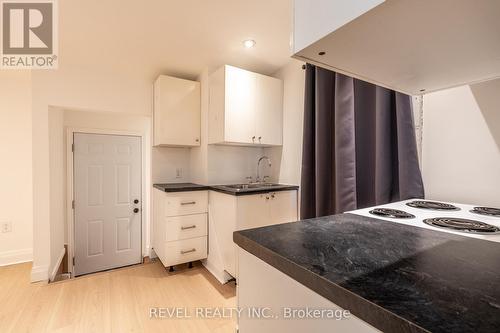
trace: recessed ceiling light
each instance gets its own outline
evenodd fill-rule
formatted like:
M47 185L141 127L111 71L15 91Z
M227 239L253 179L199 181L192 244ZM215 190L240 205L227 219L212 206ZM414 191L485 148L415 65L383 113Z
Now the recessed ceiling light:
M256 42L254 40L250 39L243 41L243 46L244 44L245 48L251 48L255 46Z

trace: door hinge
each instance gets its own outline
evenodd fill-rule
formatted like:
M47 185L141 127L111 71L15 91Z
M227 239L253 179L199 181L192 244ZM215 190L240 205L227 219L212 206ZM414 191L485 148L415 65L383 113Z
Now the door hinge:
M75 147L74 143L72 143L72 146L71 149L73 153L75 151Z
M75 257L73 257L72 260L73 266L75 266Z
M75 202L73 199L72 204L72 208L74 211L75 207Z

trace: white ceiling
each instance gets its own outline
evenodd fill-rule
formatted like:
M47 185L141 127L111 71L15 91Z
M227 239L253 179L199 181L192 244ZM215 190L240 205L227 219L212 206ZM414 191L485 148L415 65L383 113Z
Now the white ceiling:
M200 74L205 67L213 69L223 64L235 65L266 74L271 74L290 60L291 0L148 0L144 1L118 0L59 0L59 68L70 67L89 68L111 72L127 71L146 73L152 78L161 73L193 78ZM253 49L244 49L242 41L249 38L254 39L257 43Z

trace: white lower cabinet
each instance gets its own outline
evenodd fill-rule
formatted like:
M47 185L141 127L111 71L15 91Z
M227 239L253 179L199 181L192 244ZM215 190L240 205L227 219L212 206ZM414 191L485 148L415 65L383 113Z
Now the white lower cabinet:
M210 247L206 267L220 280L227 280L227 273L236 279L238 277L237 266L236 246L233 240L233 231L262 227L275 224L297 221L298 217L298 207L297 190L290 190L288 191L270 192L259 194L235 196L214 191L210 191L210 213L209 220Z
M154 189L153 196L153 233L152 241L154 250L164 266L171 266L183 263L204 259L207 257L207 237L208 191L199 191L166 193L158 189Z
M329 318L287 317L286 315L290 316L291 311L284 312L291 309L303 311L307 309L319 309L330 310L338 315L348 309L344 309L305 286L253 255L238 247L239 275L237 289L237 303L242 315L238 319L238 329L240 333L267 333L284 332L291 333L314 332L370 333L376 333L380 331L352 314L340 320ZM266 309L265 314L277 316L273 318L250 316L249 309Z

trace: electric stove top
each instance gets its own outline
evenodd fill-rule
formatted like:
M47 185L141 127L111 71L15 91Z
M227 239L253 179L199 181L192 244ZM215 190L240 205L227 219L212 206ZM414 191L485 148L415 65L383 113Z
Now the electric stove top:
M458 234L463 236L477 238L496 242L500 242L500 209L496 208L444 202L416 199L402 201L346 212L348 213L355 214L412 226L436 230L437 231Z

